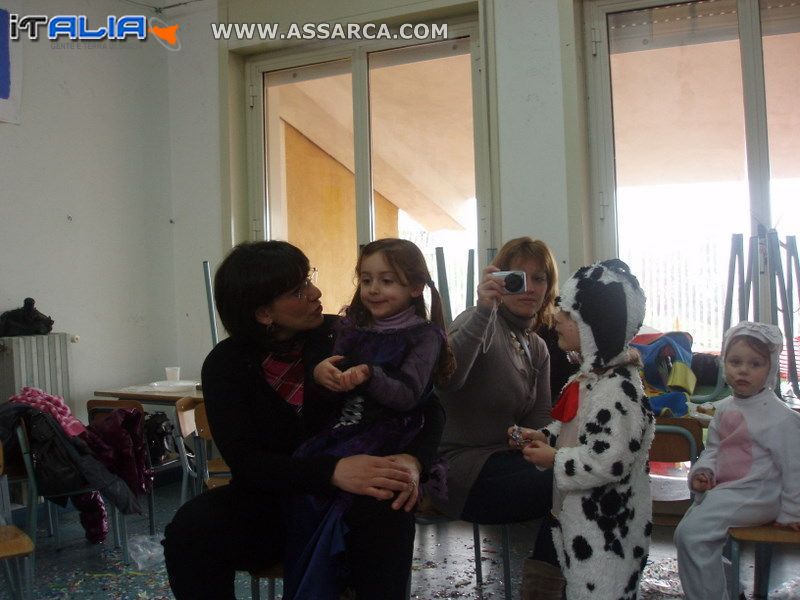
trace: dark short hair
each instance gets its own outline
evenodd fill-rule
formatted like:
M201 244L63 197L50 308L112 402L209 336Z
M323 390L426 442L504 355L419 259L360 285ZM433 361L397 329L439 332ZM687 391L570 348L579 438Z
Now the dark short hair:
M309 260L300 249L285 241L243 242L233 248L217 269L214 280L214 296L216 307L225 328L232 337L266 338L268 328L255 320L255 312L259 307L270 304L279 296L295 288L309 275Z

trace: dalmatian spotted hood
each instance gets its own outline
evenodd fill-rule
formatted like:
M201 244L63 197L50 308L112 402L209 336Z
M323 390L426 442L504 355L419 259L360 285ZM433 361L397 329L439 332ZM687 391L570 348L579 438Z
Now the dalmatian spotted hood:
M641 327L645 313L646 298L637 279L631 272L627 264L619 259L611 259L580 268L562 286L557 305L577 322L580 337L582 361L580 367L581 372L588 373L595 369L603 370L611 366L628 361L629 343Z
M779 366L779 361L783 346L783 338L780 329L775 325L756 322L744 321L728 329L724 336L721 356L724 358L733 339L740 336L751 336L761 341L767 345L770 353L770 370L767 378L768 386L772 386L776 380Z

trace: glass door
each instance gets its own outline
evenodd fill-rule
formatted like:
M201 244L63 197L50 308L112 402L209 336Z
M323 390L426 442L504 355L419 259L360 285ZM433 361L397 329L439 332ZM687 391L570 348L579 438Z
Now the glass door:
M456 315L465 308L467 284L466 278L468 251L477 249L477 223L470 39L461 39L369 54L369 84L374 230L374 237L400 237L415 242L425 254L433 278L441 291L442 282L438 281L435 254L435 247L443 247L452 313Z

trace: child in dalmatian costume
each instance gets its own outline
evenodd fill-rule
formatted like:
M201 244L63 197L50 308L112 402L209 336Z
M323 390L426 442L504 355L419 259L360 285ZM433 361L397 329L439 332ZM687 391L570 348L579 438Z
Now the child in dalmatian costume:
M627 346L641 325L645 310L645 296L625 263L616 259L581 268L563 285L556 322L560 348L566 351L579 351L582 358L579 372L567 383L553 412L555 421L539 432L526 432L532 441L522 450L526 458L541 468L553 467L554 491L552 536L566 581L567 600L636 600L638 593L639 579L647 557L652 527L651 518L652 511L647 459L654 432L654 417L644 393L640 376L638 355Z
M776 381L782 342L781 331L775 326L761 323L743 322L725 332L722 351L726 380L733 392L732 396L717 402L714 418L710 423L705 451L689 473L690 488L695 492L694 502L675 531L679 573L687 600L716 600L728 598L722 555L729 527L760 525L774 521L800 531L800 415L787 407L768 386Z

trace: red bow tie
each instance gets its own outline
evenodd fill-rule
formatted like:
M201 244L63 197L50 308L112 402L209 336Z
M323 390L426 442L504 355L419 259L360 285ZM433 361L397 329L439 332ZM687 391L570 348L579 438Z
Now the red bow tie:
M558 402L552 409L551 414L554 419L564 422L569 422L576 416L579 404L579 385L578 381L573 381L561 391Z

